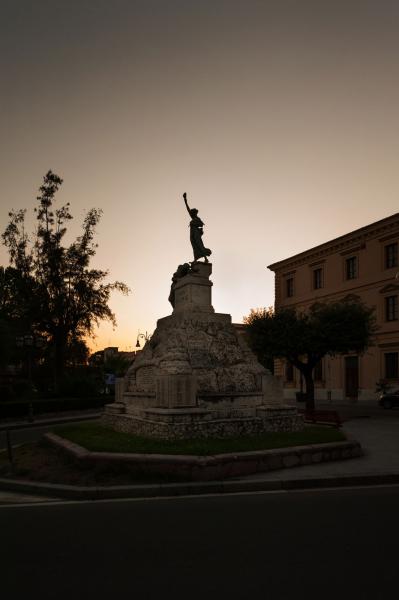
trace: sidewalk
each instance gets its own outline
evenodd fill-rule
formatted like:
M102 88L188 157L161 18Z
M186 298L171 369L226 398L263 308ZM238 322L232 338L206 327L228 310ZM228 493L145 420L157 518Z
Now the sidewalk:
M349 438L355 439L360 442L364 452L364 456L359 458L353 458L349 460L325 463L286 469L267 473L248 476L247 480L282 481L297 480L304 480L314 478L355 477L372 475L377 476L384 474L397 474L399 483L399 418L392 418L392 416L382 416L378 418L358 418L345 422L342 428Z
M171 496L211 493L225 493L276 490L310 489L314 488L359 485L399 484L399 412L383 411L374 416L361 415L344 423L343 429L348 436L360 442L364 451L364 456L341 461L290 468L221 481L167 484L123 486L111 489L103 488L86 488L81 490L81 499L92 499L124 497L148 497ZM0 491L0 504L28 502L49 502L62 491L55 486L47 485L35 488L11 491L11 486L6 490ZM72 497L67 489L62 495Z
M11 420L0 420L0 431L32 428L77 421L96 419L100 417L103 411L102 409L97 409L93 410L89 409L87 410L63 412L46 414L35 417L33 421L28 421L27 419Z

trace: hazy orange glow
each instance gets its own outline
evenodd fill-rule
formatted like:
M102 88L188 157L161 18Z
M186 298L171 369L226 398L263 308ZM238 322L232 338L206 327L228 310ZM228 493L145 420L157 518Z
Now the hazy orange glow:
M128 298L116 295L111 299L119 327L101 326L92 348L114 345L124 349L135 346L137 331L152 331L158 318L170 313L168 301L170 278L179 263L191 260L188 221L181 194L185 192L205 224L204 243L213 250L213 303L216 311L230 313L237 322L254 307L273 303L273 277L266 265L398 211L398 192L399 4L381 1L311 2L240 0L171 0L74 2L59 0L31 2L2 2L0 23L2 88L1 108L3 151L0 158L2 193L0 224L4 230L9 208L32 208L40 180L49 167L65 179L58 202L70 201L75 218L70 233L76 235L85 209L96 206L105 210L97 238L99 246L95 264L110 270L111 278L125 281L134 291ZM6 263L6 252L0 248L0 263Z

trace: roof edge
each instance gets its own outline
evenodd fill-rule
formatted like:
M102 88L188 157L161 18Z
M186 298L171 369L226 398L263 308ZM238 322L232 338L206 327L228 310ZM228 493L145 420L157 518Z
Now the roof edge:
M398 227L399 225L399 213L394 213L394 214L342 235L323 243L291 256L287 258L269 265L265 268L274 271L286 264L287 265L294 261L300 260L301 257L315 253L323 248L326 249L330 246L334 246L336 244L345 240L345 238L349 238L353 236L359 236L371 229L376 228L386 223L387 224L391 221L398 220Z

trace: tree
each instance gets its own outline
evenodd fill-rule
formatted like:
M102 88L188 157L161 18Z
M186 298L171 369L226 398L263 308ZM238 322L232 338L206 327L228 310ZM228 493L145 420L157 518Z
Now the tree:
M300 371L304 378L306 387L306 408L314 411L314 389L313 372L315 367L325 355L333 356L353 352L362 353L371 344L375 328L374 310L353 298L336 302L313 304L307 312L300 312L292 308L283 308L275 312L271 309L252 309L249 315L244 321L247 325L251 347L264 363L265 357L282 358L287 360Z
M67 346L93 334L94 325L105 319L115 324L115 317L108 304L112 290L128 293L128 287L123 282L103 283L109 271L89 268L90 261L95 254L97 245L93 242L96 227L103 212L94 208L89 210L83 222L81 235L68 246L62 244L67 230L66 224L72 218L68 204L54 209L55 196L63 180L49 170L40 189L36 210L37 227L31 240L25 231L25 210L11 211L9 223L2 236L9 253L11 267L5 270L11 283L8 288L9 294L3 299L8 311L22 312L29 325L30 331L46 337L53 354L56 385L62 377L67 356Z
M118 353L117 355L109 357L104 361L103 368L104 372L113 374L117 377L123 377L126 373L128 369L132 362L133 361L125 356Z
M10 266L6 268L0 266L0 367L5 367L11 363L18 364L23 360L23 352L15 346L17 337L29 332L29 327L37 308L36 302L37 296L32 293L33 281L29 274L22 276L21 272L15 268Z
M13 330L9 322L4 319L0 317L0 368L7 366L10 362L12 355L12 351L15 346L15 338Z
M87 365L90 353L89 347L84 340L71 336L66 351L65 357L67 366L75 367Z

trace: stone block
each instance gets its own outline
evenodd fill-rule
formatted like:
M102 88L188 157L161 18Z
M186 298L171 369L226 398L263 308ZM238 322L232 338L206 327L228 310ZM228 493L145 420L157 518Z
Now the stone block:
M324 450L323 452L323 456L322 461L324 462L328 462L332 460L332 455L331 451L327 450Z
M123 401L123 394L125 390L125 382L124 378L117 378L115 382L115 402L119 402Z
M290 454L288 455L283 457L283 466L287 468L296 466L300 464L300 459L298 455L294 454Z
M106 410L110 413L118 414L122 414L126 412L126 407L125 403L116 401L112 402L114 403L108 404L106 406Z
M210 264L199 263L193 267L194 271L179 280L175 285L174 292L175 303L173 312L176 313L187 310L213 313L211 293L212 283L209 279L212 269Z
M314 463L318 463L322 462L323 458L323 453L321 452L314 452L312 456L312 462Z
M156 406L169 408L180 407L195 407L197 404L197 384L195 376L190 374L175 374L173 375L159 375L156 380Z
M267 465L269 470L275 470L283 468L283 458L280 456L276 455L274 456L269 456L267 459Z
M300 460L302 465L308 465L312 463L312 454L309 452L302 452L300 456Z

